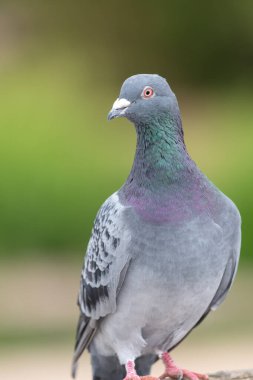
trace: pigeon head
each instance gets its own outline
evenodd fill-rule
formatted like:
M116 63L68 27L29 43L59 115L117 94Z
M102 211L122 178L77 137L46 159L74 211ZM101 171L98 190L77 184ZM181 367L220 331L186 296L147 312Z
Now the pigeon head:
M108 120L119 117L125 117L135 124L149 123L152 119L171 118L179 114L178 104L175 96L166 80L160 76L155 74L137 74L126 79L121 88L119 96L114 103L112 108L108 115Z

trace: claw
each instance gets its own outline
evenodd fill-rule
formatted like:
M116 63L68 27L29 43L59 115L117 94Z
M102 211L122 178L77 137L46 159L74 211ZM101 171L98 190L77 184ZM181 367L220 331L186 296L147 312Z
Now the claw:
M172 379L179 380L183 380L183 378L185 378L189 380L208 380L208 376L204 374L202 374L195 372L190 371L185 369L181 369L176 366L174 362L170 356L166 351L165 353L163 353L161 357L165 365L165 372L158 378L160 379L164 379L168 377Z

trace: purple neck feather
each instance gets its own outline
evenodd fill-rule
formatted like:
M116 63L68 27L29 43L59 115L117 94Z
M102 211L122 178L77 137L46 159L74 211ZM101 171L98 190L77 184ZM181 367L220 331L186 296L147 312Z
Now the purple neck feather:
M185 146L180 117L175 120L165 118L161 120L156 119L149 123L136 125L137 139L137 144L135 157L131 171L127 180L119 192L120 199L124 204L133 206L137 213L143 218L149 221L157 223L172 222L178 222L189 218L194 214L205 211L209 203L206 190L203 187L203 176L189 156Z

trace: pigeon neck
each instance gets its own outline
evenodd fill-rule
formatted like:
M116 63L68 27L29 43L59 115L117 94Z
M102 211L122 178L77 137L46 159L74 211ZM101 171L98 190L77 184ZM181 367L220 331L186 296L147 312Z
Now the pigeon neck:
M184 142L181 121L175 122L168 119L165 123L160 122L156 124L145 124L136 126L137 134L137 145L135 157L131 172L127 180L119 192L120 201L125 205L132 206L139 216L152 223L177 222L185 221L210 209L210 205L213 201L206 184L207 182L197 168L195 164L188 155Z
M130 194L134 187L145 188L152 190L167 188L169 184L179 181L185 177L189 172L192 162L186 150L180 118L173 120L167 118L162 120L154 120L150 123L141 124L136 125L137 139L137 144L134 162L129 176L125 184L125 192Z

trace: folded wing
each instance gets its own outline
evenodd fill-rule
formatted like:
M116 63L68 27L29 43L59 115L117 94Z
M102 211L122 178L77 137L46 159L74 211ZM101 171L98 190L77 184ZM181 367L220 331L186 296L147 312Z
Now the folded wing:
M117 296L122 285L130 262L130 256L128 252L128 248L130 240L130 234L124 221L124 214L126 209L119 201L116 192L102 205L96 217L88 246L83 269L81 275L80 288L78 300L78 304L81 312L77 328L75 351L73 361L72 372L72 376L75 377L77 361L84 350L90 343L96 331L97 325L99 320L109 314L115 312L116 306Z

